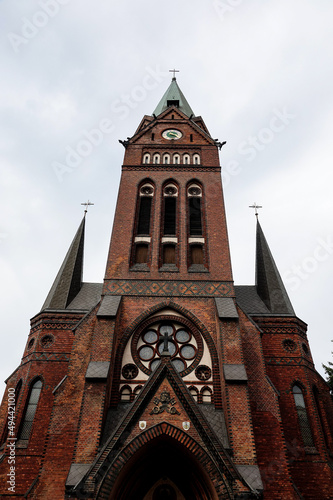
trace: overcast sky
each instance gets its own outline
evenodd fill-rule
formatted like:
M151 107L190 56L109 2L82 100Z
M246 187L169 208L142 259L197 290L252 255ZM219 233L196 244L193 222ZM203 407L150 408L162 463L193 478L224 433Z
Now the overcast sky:
M0 115L0 208L0 300L0 394L4 388L3 380L19 365L29 331L29 320L40 310L83 215L81 203L90 199L95 205L89 209L87 220L84 281L99 282L103 279L124 150L117 140L132 136L144 114L151 114L170 83L169 69L178 68L177 80L195 114L203 117L213 137L228 142L221 151L226 207L235 284L254 284L255 220L253 210L248 208L254 201L261 205L260 221L298 317L308 324L308 335L316 367L323 374L321 363L331 360L333 312L332 301L333 253L332 193L333 17L333 0L219 0L171 0L167 2L148 0L24 0L0 0L1 52ZM94 129L103 130L97 135L90 135Z

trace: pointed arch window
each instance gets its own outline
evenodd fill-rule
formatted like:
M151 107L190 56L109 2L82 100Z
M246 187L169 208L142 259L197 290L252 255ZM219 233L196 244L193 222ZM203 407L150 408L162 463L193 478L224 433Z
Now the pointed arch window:
M301 433L304 445L308 447L314 447L314 444L310 425L307 412L304 398L302 389L299 385L295 384L293 387L293 393L296 409L298 416L300 428Z
M207 270L205 266L206 262L205 254L206 252L206 246L203 222L203 193L202 186L196 182L192 182L187 189L187 201L188 207L187 211L188 217L188 263L190 272L203 272Z
M198 402L198 389L196 387L192 386L189 389L189 391L195 401Z
M149 258L151 238L151 232L152 210L155 190L154 185L150 182L144 182L139 189L137 200L137 208L136 225L134 233L132 253L131 256L131 264L134 265L138 264L141 269L142 270L150 271L147 265ZM134 268L135 271L138 268Z
M204 387L201 391L202 404L203 403L210 404L212 401L212 392L210 388L206 387Z
M175 266L176 264L176 253L178 240L177 235L177 221L178 199L178 188L175 183L168 182L163 188L162 211L161 236L161 250L160 248L162 265Z
M38 378L32 385L29 392L28 401L24 414L19 433L18 438L21 441L28 441L30 436L33 424L34 419L38 404L42 388L42 381Z
M140 188L139 197L139 209L137 227L137 235L149 235L150 233L151 215L152 203L154 192L154 187L150 184L146 183Z
M189 236L202 236L203 229L202 228L202 190L200 186L196 184L189 185L188 192L189 216Z

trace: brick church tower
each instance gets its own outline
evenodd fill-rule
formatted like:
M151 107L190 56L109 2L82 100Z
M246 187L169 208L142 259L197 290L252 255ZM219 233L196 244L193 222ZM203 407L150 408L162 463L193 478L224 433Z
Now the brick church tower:
M144 116L134 136L123 142L125 154L104 283L82 283L85 218L81 223L41 311L31 321L31 329L21 364L7 380L7 387L0 413L0 498L132 500L300 499L333 499L333 407L327 384L315 370L306 336L306 325L296 316L261 228L257 222L256 283L252 286L233 286L218 150L222 145L212 138L202 118L196 117L174 78L152 116Z

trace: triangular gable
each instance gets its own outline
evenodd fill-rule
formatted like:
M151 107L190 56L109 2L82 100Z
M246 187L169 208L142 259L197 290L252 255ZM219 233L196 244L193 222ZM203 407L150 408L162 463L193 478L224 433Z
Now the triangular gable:
M194 401L182 379L166 356L151 375L140 393L140 397L135 400L112 435L110 436L84 478L76 488L81 489L86 481L101 483L119 451L124 445L124 441L130 441L133 434L133 439L137 437L137 433L133 431L143 419L144 415L161 413L161 424L174 427L176 425L169 422L168 414L186 416L187 420L194 429L198 437L197 442L203 442L206 452L218 467L219 472L225 476L230 485L239 480L246 487L252 490L242 477L226 451L197 405ZM170 397L160 397L163 392L167 392Z
M133 137L141 131L145 129L154 119L153 117L149 115L145 115L141 121L138 127L133 136Z
M149 122L144 118L141 122L137 130L133 136L127 142L133 144L136 142L145 134L151 130L158 122L165 121L169 124L174 124L178 120L183 120L197 133L202 137L210 144L215 144L215 141L211 137L208 131L205 126L205 130L179 110L178 108L172 106L167 109L156 118ZM171 115L175 115L172 120Z

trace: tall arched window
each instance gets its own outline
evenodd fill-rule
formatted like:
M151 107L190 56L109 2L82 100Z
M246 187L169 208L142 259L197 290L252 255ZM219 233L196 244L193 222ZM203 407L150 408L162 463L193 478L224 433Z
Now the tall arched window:
M202 190L200 186L196 184L191 184L188 189L188 194L189 216L189 236L202 236L203 232L202 225L202 208L201 204L202 200Z
M33 384L30 389L28 398L28 402L26 406L22 422L20 428L18 438L21 441L28 441L31 433L33 422L35 415L42 388L42 381L38 378Z
M154 187L150 184L146 183L140 188L139 197L139 210L137 226L137 232L136 230L137 235L150 235L151 212L152 202L154 191Z
M176 265L176 246L178 241L177 236L177 214L178 188L174 183L169 182L164 186L163 191L162 209L161 244L161 249L162 265Z
M314 447L314 444L311 430L307 412L304 399L303 392L300 386L295 384L293 387L293 393L296 409L298 416L301 433L304 445L310 447Z
M132 259L131 257L132 264L147 264L149 256L149 248L151 240L151 230L152 208L154 193L154 185L150 182L143 183L139 189L137 203L137 213L136 228L134 234L134 238L132 254ZM148 266L144 266L145 270L149 270Z

